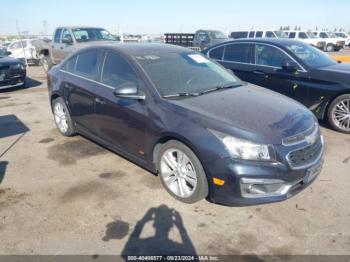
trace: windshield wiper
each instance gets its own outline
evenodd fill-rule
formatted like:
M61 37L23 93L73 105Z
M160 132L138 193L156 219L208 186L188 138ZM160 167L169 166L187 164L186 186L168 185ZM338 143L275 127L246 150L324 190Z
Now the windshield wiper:
M167 98L178 97L187 97L194 96L192 97L200 95L200 93L190 93L182 92L180 93L167 95L163 96L163 98Z
M243 85L240 83L236 83L238 84L230 84L222 85L214 87L214 88L199 92L199 96L200 95L216 91L224 89L233 88L238 87Z

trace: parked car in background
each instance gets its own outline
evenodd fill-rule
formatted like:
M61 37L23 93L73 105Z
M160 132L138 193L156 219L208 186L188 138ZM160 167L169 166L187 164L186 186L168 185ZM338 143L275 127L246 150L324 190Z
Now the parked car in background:
M311 31L285 31L285 32L289 39L292 39L301 41L311 45L318 48L322 50L324 50L326 45L326 41L324 39L316 37Z
M230 37L230 38L234 39L251 38L287 38L287 36L283 31L277 30L249 30L243 31L245 30L241 31L235 31L231 32Z
M329 56L321 51L305 43L299 41L284 39L251 39L247 40L237 40L214 46L203 52L208 56L217 61L227 68L232 70L240 79L272 90L293 98L303 104L315 113L317 118L327 120L335 130L346 133L350 133L350 64L346 63L338 63Z
M41 40L37 39L23 39L21 40L15 41L8 45L7 50L11 52L11 56L18 59L22 60L24 63L28 63L30 65L38 65L40 61L37 52L35 45Z
M25 85L26 71L26 67L23 61L8 56L12 53L3 48L0 48L0 90L3 89L14 87L18 87L23 86Z
M177 45L190 48L198 51L203 50L211 46L228 40L228 38L225 34L220 31L214 30L201 30L196 31L193 35L193 33L164 33L165 39L165 43L170 44Z
M293 100L260 87L242 82L225 68L190 49L172 45L158 44L128 44L126 45L100 45L79 50L48 73L49 94L55 121L59 131L67 137L79 132L120 154L154 173L158 173L162 184L169 193L178 200L188 203L194 203L206 197L213 202L232 205L244 205L264 203L284 200L294 195L313 182L322 169L323 141L317 121L313 114L303 106Z
M330 52L337 51L338 51L344 48L345 44L345 40L337 36L333 33L332 32L320 31L314 31L315 36L323 39L326 41L326 45L324 51Z
M345 44L346 46L350 46L350 35L348 33L344 32L335 32L334 34L338 37L343 38L345 40Z
M81 48L92 45L99 44L102 42L107 43L115 43L119 42L116 38L105 29L96 27L58 27L54 32L53 38L52 42L47 43L43 43L43 46L38 52L41 62L45 70L47 71L54 65L59 63L66 57L73 52Z

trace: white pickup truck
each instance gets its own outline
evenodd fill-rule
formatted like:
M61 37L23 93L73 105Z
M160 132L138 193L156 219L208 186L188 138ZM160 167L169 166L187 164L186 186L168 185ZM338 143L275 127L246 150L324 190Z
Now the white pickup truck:
M335 32L335 35L345 40L345 44L346 46L350 46L350 35L348 33L342 32Z
M318 37L323 39L326 41L326 45L324 51L330 52L337 51L341 50L345 45L345 40L337 36L333 33L332 32L320 31L314 31L313 33Z
M326 43L326 41L322 39L315 36L312 32L308 31L285 31L286 35L287 33L288 38L293 39L307 43L318 48L322 50L324 50Z
M67 56L71 53L81 48L103 42L114 43L118 42L116 38L106 30L102 28L94 27L58 27L55 31L53 36L53 40L45 45L44 47L39 50L37 50L41 63L46 71L47 71L54 65L59 63Z

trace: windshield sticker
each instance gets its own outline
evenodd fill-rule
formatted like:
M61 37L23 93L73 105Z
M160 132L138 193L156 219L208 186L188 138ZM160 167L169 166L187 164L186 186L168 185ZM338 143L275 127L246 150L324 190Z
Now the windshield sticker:
M210 61L208 60L204 57L198 54L190 54L192 55L187 55L196 62L199 63L207 63Z

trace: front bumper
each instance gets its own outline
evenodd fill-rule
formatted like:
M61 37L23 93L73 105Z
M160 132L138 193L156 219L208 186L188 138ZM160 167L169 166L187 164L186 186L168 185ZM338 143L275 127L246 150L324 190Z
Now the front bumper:
M237 160L233 160L229 158L220 159L210 163L204 164L208 167L210 175L209 180L216 177L225 181L224 185L221 186L210 183L210 194L208 200L215 203L233 206L240 206L262 204L281 201L285 200L300 192L312 183L321 172L323 164L323 140L321 137L322 148L320 152L314 160L307 165L300 168L292 168L288 162L283 160L272 163L267 163Z
M26 70L14 70L8 69L10 70L1 70L0 73L0 89L4 89L8 88L17 87L23 85L25 82L26 74Z

